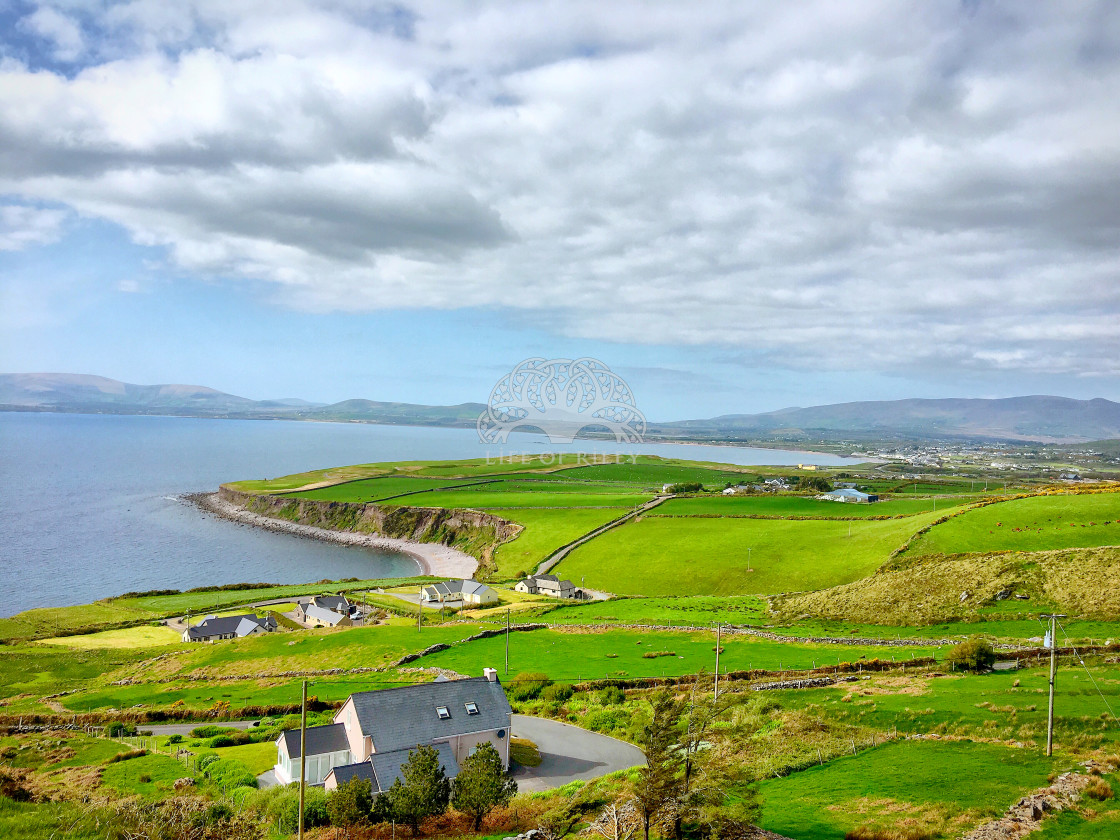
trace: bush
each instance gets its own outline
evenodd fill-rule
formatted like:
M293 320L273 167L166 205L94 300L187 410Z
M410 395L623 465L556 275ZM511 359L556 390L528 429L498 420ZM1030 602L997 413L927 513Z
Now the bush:
M139 749L115 755L107 759L104 763L107 764L111 764L129 760L147 755L149 753L144 749Z
M667 493L676 494L694 492L699 492L703 490L703 485L699 482L685 482L670 485L667 489Z
M228 727L224 727L213 725L204 725L192 729L189 734L191 738L201 739L210 738L221 735L227 735L237 731Z
M508 695L517 700L527 700L536 699L545 688L553 683L545 673L520 673L512 679L506 689Z
M197 768L200 772L204 772L208 767L216 762L221 760L215 753L208 753L199 757L196 763Z
M168 737L167 742L168 745L178 744L183 742L184 738L181 734L173 734Z
M975 636L966 641L959 643L949 650L945 657L945 663L955 669L959 668L972 671L977 671L989 668L993 665L996 659L995 651L987 640Z
M828 480L822 477L817 476L815 477L801 477L794 488L801 491L806 491L826 493L832 491L833 487Z
M1105 780L1099 777L1091 780L1090 784L1084 789L1084 795L1092 799L1099 801L1105 801L1112 798L1114 794L1110 784Z
M257 781L255 776L246 765L235 759L221 758L207 764L204 773L223 791L228 791L240 787L246 787L253 788L257 787Z
M599 702L603 705L618 705L625 703L625 694L622 688L616 685L610 685L599 691Z
M138 781L141 783L151 783L151 778L150 774L143 773L138 776Z
M219 735L208 740L207 745L208 747L213 749L236 746L237 742L232 737L225 735Z
M544 700L552 702L563 702L571 698L573 694L573 690L569 685L563 684L554 684L546 687L542 692L540 696Z
M106 735L111 738L131 735L135 735L137 731L136 725L127 724L117 721L115 721L108 724L106 728Z
M327 794L326 806L331 825L336 826L359 826L370 824L373 810L373 798L371 781L365 779L353 778Z

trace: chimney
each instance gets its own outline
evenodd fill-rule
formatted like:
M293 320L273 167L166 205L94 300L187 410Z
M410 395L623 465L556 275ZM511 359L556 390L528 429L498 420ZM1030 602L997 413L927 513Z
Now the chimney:
M483 673L486 679L491 682L497 682L497 670L489 667L485 668Z

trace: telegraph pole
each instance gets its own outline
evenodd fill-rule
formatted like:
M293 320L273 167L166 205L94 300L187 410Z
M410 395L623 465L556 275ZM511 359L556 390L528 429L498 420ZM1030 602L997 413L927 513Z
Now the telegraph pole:
M719 660L721 636L721 623L717 622L717 642L715 652L715 665L714 688L714 700L718 700L718 688L719 666Z
M299 810L298 817L298 840L303 840L304 834L305 775L306 763L306 729L307 693L307 680L305 679L302 686L301 721L300 748Z
M1056 626L1058 618L1067 617L1063 614L1050 614L1041 617L1048 618L1050 623L1048 637L1051 654L1050 661L1049 688L1049 697L1047 727L1047 739L1046 754L1049 758L1053 753L1053 734L1054 704L1056 669Z
M505 638L505 675L508 676L509 650L510 619L510 610L507 606L507 620Z
M422 618L423 590L423 585L420 588L418 603L418 634L422 630L421 626Z

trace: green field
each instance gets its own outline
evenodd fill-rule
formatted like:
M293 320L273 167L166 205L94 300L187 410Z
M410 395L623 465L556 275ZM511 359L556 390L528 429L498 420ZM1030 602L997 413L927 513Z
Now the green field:
M960 497L949 499L909 499L899 498L868 504L844 503L818 500L812 497L785 495L742 495L738 496L716 496L670 499L648 515L655 516L758 516L836 518L861 518L885 516L900 516L947 510L973 501L975 497Z
M898 827L904 819L915 828L946 829L956 837L985 818L996 816L1023 794L1045 785L1053 764L1035 751L1009 749L988 744L920 742L893 743L779 779L766 780L761 786L764 828L800 840L842 840L846 832L862 826L873 828Z
M830 688L775 692L775 698L786 708L804 709L832 720L904 733L945 734L1044 744L1047 709L1048 668L1039 667L1010 672L998 672L977 676L948 676L896 684L892 687L840 685ZM1059 746L1089 748L1120 741L1120 724L1109 715L1107 708L1120 709L1120 669L1115 664L1091 666L1092 679L1071 657L1064 657L1055 684L1055 738Z
M486 481L486 479L439 479L410 476L387 476L383 477L348 482L317 489L300 491L286 495L299 498L358 503L368 503L403 494L428 493L442 488L460 486L467 482Z
M501 489L492 489L497 485L486 485L477 489L437 492L420 496L408 496L388 501L389 505L484 509L529 507L534 508L619 507L635 507L649 500L651 494L598 491L593 492L584 487L578 492L550 492L546 489L531 491L509 491Z
M499 546L494 555L498 578L511 578L523 572L533 573L537 566L548 554L600 526L625 514L629 508L571 508L562 510L550 509L537 510L525 509L510 510L496 509L489 511L508 520L524 525L526 529L513 540Z
M1120 493L1037 496L993 504L967 511L933 528L914 542L909 549L910 554L948 554L1004 550L1029 551L1120 545Z
M153 626L145 625L139 627L104 631L88 634L42 639L39 643L80 649L97 648L140 648L182 644L181 634L165 626Z
M556 568L556 573L575 581L585 577L589 587L618 593L656 595L693 594L761 594L818 589L856 580L872 573L911 535L940 515L931 513L895 520L878 520L862 522L644 517L609 531L575 550ZM750 550L751 573L747 571L748 546Z
M618 598L610 600L559 606L540 616L522 617L523 621L540 621L559 624L597 624L630 623L666 626L670 624L694 626L712 625L716 622L739 624L760 624L768 617L766 601L755 596L692 596L686 597L643 598Z
M545 672L555 681L573 682L582 679L629 678L679 675L714 670L715 631L707 632L620 630L594 632L568 632L556 630L539 630L510 634L510 677L523 672ZM754 637L724 635L722 641L721 672L752 669L799 670L875 658L904 660L933 655L934 648L898 648L778 643ZM450 669L473 675L489 665L504 675L505 636L497 636L471 642L423 657L419 664ZM672 654L646 658L645 654L671 652Z

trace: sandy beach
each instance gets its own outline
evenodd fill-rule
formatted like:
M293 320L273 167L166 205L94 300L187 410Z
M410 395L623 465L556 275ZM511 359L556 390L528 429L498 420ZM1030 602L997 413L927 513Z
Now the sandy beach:
M416 560L420 574L456 578L470 578L477 569L478 561L473 557L456 549L437 543L423 543L375 535L331 530L289 522L255 514L219 498L217 493L189 494L186 498L208 513L230 520L296 536L348 545L389 549L407 554Z

